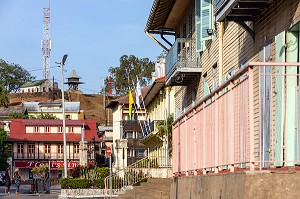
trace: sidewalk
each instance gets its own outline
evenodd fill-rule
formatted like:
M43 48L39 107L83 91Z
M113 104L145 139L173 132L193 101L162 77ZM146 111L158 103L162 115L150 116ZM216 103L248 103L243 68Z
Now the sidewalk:
M51 186L50 190L50 194L46 194L40 193L42 194L37 194L31 193L31 185L29 184L21 184L20 188L19 197L21 199L28 199L36 197L41 197L49 199L57 199L59 194L60 194L60 187L59 183L58 185ZM11 195L4 195L4 186L0 186L0 197L1 199L16 198L15 194L16 186L13 184L10 191Z

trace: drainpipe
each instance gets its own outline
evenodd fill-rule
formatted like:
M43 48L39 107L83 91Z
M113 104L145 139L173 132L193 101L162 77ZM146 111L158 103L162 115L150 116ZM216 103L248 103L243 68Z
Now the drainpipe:
M224 68L223 55L224 51L223 53L224 42L223 44L224 36L224 22L219 22L218 34L219 48L219 76L218 80L219 79L218 85L220 86L222 84L223 68Z
M148 36L155 42L162 47L165 51L169 52L169 49L167 48L160 42L151 35L149 33L147 29L145 32L147 36Z

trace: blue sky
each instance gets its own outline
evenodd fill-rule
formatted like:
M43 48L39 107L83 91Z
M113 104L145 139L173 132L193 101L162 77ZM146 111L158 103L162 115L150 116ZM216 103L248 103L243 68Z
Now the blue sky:
M99 93L103 85L103 77L108 76L108 67L115 67L119 65L119 58L124 54L128 55L132 54L140 58L148 57L150 60L155 61L157 56L162 52L162 48L155 43L143 32L154 0L51 0L50 5L51 18L50 21L50 36L52 44L50 59L50 67L56 66L55 62L61 61L63 54L68 54L68 58L66 62L64 77L67 77L74 68L85 84L79 86L83 93ZM43 37L43 8L48 7L48 0L0 0L0 58L11 63L15 63L20 65L27 70L38 79L43 79L43 66L41 45L41 41ZM50 77L55 79L61 86L60 68L50 68Z

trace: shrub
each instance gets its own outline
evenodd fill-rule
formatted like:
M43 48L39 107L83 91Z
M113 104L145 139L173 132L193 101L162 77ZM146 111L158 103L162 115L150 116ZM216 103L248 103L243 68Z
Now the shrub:
M63 178L60 180L61 186L61 188L64 189L84 189L91 188L92 186L92 182L91 184L90 180L86 179L74 178L70 179L72 178Z

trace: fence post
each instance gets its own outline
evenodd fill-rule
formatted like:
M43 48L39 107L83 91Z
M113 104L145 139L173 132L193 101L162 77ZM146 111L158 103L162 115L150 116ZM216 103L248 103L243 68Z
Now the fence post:
M249 82L248 81L249 85L249 133L250 155L250 170L254 170L255 165L254 164L254 92L253 83L254 77L253 70L253 66L249 66L248 68Z

